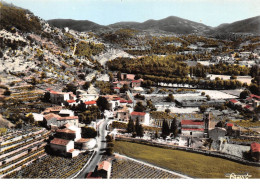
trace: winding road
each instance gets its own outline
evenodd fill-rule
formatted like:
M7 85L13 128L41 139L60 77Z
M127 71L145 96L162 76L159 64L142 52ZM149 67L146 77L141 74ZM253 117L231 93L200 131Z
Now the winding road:
M76 178L80 179L85 178L86 174L88 174L90 172L94 172L96 165L98 164L102 157L102 155L105 151L106 145L106 138L105 140L106 134L106 127L108 120L104 119L98 126L97 124L97 130L99 133L98 132L97 143L97 148L95 149L96 153L95 152L94 156L90 162L86 167L86 168L81 171Z

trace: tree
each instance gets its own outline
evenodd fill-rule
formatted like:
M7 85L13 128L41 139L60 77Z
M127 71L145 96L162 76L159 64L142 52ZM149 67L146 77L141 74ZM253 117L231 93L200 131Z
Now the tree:
M174 137L175 139L178 133L178 130L177 121L175 117L172 121L170 131L170 133L173 133Z
M216 125L215 127L219 127L223 128L225 126L225 122L223 121L219 121Z
M249 90L245 90L241 92L240 95L240 99L245 99L251 94Z
M142 103L143 102L137 102L136 106L134 107L134 111L139 112L144 112L146 109L145 105L144 107Z
M122 80L121 76L121 72L119 71L118 70L117 77L118 81L121 81Z
M46 92L45 93L43 99L44 102L49 102L50 100L50 92L48 91Z
M74 92L72 93L76 94L77 86L76 86L72 83L68 84L67 84L65 88L63 88L63 91L70 92Z
M200 107L199 105L200 112L203 113L207 110L208 106L206 105L201 105Z
M156 130L155 137L157 140L158 136L158 131Z
M133 120L130 118L130 119L127 126L127 131L128 133L132 133L135 132L135 128Z
M137 136L142 137L143 137L143 131L144 133L143 128L139 121L139 119L137 116L136 121L135 128L136 134Z
M95 138L97 136L97 132L94 128L86 126L84 127L82 127L82 134L81 132L82 138Z
M164 118L162 128L162 137L165 138L166 138L166 135L167 137L170 133L170 131L169 126L166 120Z
M124 93L129 90L129 86L126 84L124 84L123 87L120 88L120 93Z
M113 139L111 135L107 135L106 138L106 142L108 142L108 143L113 141Z
M211 99L209 95L206 95L207 101L210 101Z
M109 110L109 104L106 98L101 96L100 96L97 101L96 100L97 105L102 112L104 112L104 110Z
M90 86L90 82L85 82L83 86L82 85L83 89L88 90L88 89Z
M6 89L3 94L6 96L10 96L11 95L11 91L8 89Z
M171 94L170 94L166 97L166 101L169 102L174 102L174 96Z
M137 80L141 78L142 76L140 74L136 74L138 75L135 75L134 79Z
M205 96L205 92L201 92L201 96Z
M106 153L109 157L110 156L113 154L113 147L107 147L106 149Z

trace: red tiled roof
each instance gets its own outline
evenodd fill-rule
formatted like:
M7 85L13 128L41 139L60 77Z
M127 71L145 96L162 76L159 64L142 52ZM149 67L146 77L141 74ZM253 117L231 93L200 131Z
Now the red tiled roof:
M250 96L251 98L255 98L260 100L260 96L252 94Z
M43 117L47 120L51 120L49 119L56 118L57 119L61 116L51 113L46 115Z
M78 116L71 116L67 117L59 117L58 120L67 120L78 119Z
M67 128L63 128L65 129L58 129L56 132L68 133L75 134L76 132Z
M114 87L114 89L121 89L118 87Z
M141 83L141 80L133 80L132 83Z
M74 100L67 100L68 103L73 103L77 101Z
M83 143L87 142L92 139L90 138L81 138L79 139L75 142Z
M235 99L231 99L230 102L235 103L239 102Z
M84 103L87 105L92 105L96 104L96 101L92 100L94 101L88 101Z
M128 103L128 101L126 100L120 100L120 103Z
M126 101L129 103L133 103L133 101L131 100Z
M146 113L144 112L135 112L135 111L130 114L133 116L145 116Z
M66 146L70 141L71 140L67 140L58 138L54 138L50 143L52 144Z
M251 148L252 152L260 152L260 144L255 142L254 142L252 143L251 144Z
M250 105L247 105L243 108L249 109L253 106Z
M115 100L120 100L120 98L118 97L116 98L113 99Z
M193 131L204 131L204 129L202 128L182 128L182 130Z
M126 77L127 79L134 80L135 76L134 74L127 74Z
M182 120L181 123L183 125L204 125L204 122L203 121L189 120Z
M67 152L72 153L74 153L72 152L76 149L71 149Z
M102 170L109 171L110 166L111 168L111 163L107 161L105 161L101 162L98 166L98 170Z
M233 123L227 123L227 125L225 126L229 127L233 127L234 126Z

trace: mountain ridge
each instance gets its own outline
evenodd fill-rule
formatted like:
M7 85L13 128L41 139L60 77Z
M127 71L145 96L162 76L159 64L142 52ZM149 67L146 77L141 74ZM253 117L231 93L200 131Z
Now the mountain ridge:
M223 23L216 27L213 27L200 23L186 19L175 16L169 16L162 19L154 20L156 19L150 19L143 22L127 21L117 22L112 24L106 25L108 26L98 24L94 22L86 20L60 19L56 19L48 20L48 23L56 27L60 28L64 27L68 27L77 31L92 31L100 29L117 29L128 28L140 30L152 30L150 29L158 30L180 34L205 33L213 34L221 32L222 33L230 32L239 33L249 33L260 34L260 16L257 16L237 21L230 23Z

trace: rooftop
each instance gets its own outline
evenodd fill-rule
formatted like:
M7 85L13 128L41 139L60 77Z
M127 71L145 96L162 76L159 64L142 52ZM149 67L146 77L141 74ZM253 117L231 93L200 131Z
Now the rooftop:
M50 143L52 144L66 146L70 141L71 140L67 140L58 138L54 138Z
M98 170L102 170L109 171L110 166L111 168L111 163L107 161L102 161L104 162L99 163L98 168Z
M254 142L252 143L251 144L251 148L252 152L260 152L260 144L255 142Z
M203 121L189 120L182 120L181 123L181 125L204 125L204 122Z
M130 114L133 116L145 116L146 113L144 112L135 112L135 111Z

